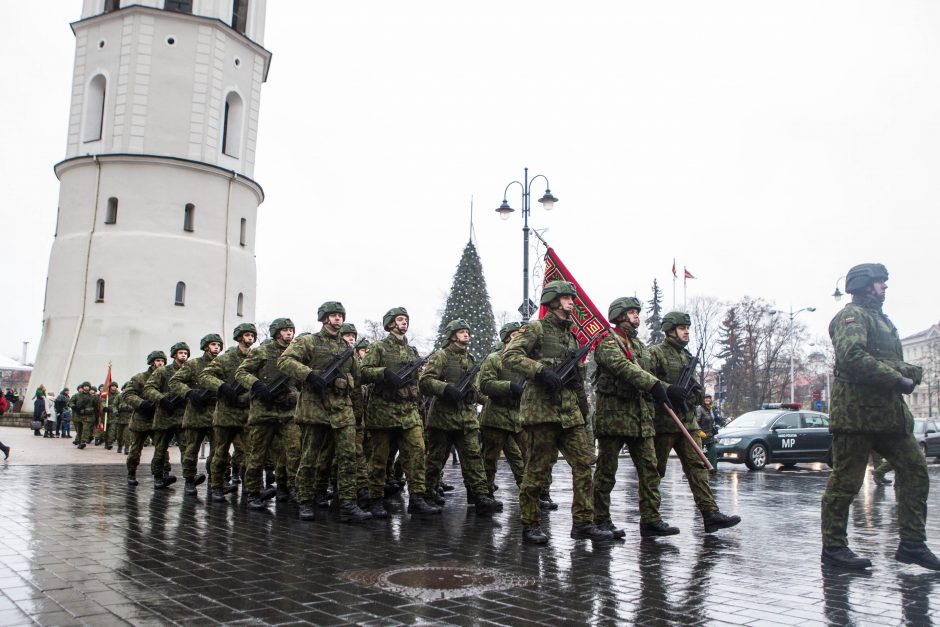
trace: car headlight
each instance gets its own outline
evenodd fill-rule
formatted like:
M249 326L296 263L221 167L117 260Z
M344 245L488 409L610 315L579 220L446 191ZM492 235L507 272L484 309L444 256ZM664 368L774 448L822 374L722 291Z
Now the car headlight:
M723 438L718 440L718 444L725 446L731 446L739 443L743 439L739 437L740 438Z

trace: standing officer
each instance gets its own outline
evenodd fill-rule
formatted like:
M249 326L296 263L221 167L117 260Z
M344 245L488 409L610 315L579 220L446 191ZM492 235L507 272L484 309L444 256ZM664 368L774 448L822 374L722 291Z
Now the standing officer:
M92 392L91 382L84 381L79 387L79 391L72 400L73 404L73 412L76 416L78 449L84 449L88 443L93 442L98 404L98 395Z
M688 393L676 385L683 369L693 358L686 347L689 342L691 320L688 314L673 310L663 317L661 329L667 335L664 341L650 349L650 372L662 381L668 384L667 393L672 406L697 445L702 447L698 433L700 429L695 419L694 406L701 402L703 392L700 386ZM739 516L728 516L721 513L713 497L708 480L708 472L702 460L686 440L672 419L666 412L664 403L657 403L655 418L655 447L659 475L665 477L670 451L675 450L681 464L696 504L702 514L705 532L709 533L737 525L741 520Z
M139 465L141 453L145 442L152 434L152 425L155 408L155 403L144 398L144 389L149 376L156 370L163 367L166 362L166 355L161 351L153 351L147 355L148 370L135 374L126 384L122 400L134 409L129 426L130 442L126 465L128 474L127 479L128 486L137 486L136 471Z
M577 363L578 376L566 384L553 369L578 349L578 343L572 332L570 318L577 292L574 284L564 281L551 281L543 288L540 303L549 309L545 317L524 325L510 342L503 355L503 366L523 374L530 381L522 395L520 412L529 443L522 487L519 495L524 543L547 544L548 537L541 531L539 496L550 486L552 470L560 450L571 468L573 493L571 537L576 539L609 540L614 537L610 531L598 529L593 522L591 459L590 447L584 425L588 412L588 404L584 387L584 365Z
M594 520L598 528L613 532L616 537L623 537L625 532L615 527L610 518L610 494L615 484L620 450L626 445L637 472L641 538L679 534L679 529L670 526L662 520L659 510L661 499L659 489L660 479L653 439L655 433L651 400L659 404L667 401L666 390L660 381L646 370L649 366L648 352L637 334L641 304L636 297L621 297L610 304L608 318L615 326L613 332L618 334L629 351L629 357L613 337L609 336L600 341L595 349L596 370L594 384L597 395L596 430L599 446L599 453L594 478Z
M301 452L296 481L301 520L313 520L315 516L313 499L315 470L318 456L332 452L337 462L337 484L340 502L340 522L365 522L373 517L358 507L356 500L357 461L356 452L355 418L350 395L358 392L359 366L353 354L354 349L339 335L346 313L342 303L331 301L322 304L318 310L318 320L323 324L320 332L301 337L283 352L278 361L280 371L290 376L302 386L295 416L301 435ZM331 382L325 377L326 371L331 368L337 370ZM331 447L324 446L327 440L331 441ZM330 470L328 465L325 470L328 477ZM350 355L342 357L347 350Z
M830 322L829 333L834 347L835 361L830 430L833 434L832 448L833 468L822 501L821 521L823 546L821 559L824 564L861 570L871 566L871 560L856 555L846 544L849 508L863 482L870 453L873 449L891 463L896 473L898 522L900 542L894 557L901 562L940 571L940 561L927 546L925 533L929 484L926 462L913 435L913 418L901 394L911 394L923 375L921 367L904 362L901 344L896 327L882 311L888 274L884 265L867 263L850 268L845 279L845 290L854 297Z
M178 342L171 347L170 353L172 360L169 364L154 371L149 377L144 388L144 397L156 404L153 422L153 433L154 451L151 463L151 472L154 478L154 489L164 489L176 481L176 477L168 473L169 461L168 449L171 441L180 428L182 417L180 410L185 403L185 399L174 394L169 389L169 381L183 365L190 355L190 350L186 342ZM184 441L178 436L179 444L184 445Z

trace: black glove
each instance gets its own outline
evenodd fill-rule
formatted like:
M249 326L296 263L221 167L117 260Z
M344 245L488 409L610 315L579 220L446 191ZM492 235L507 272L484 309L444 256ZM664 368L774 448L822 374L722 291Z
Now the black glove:
M687 391L679 386L670 384L666 390L667 396L674 404L683 404L687 398Z
M550 368L545 366L535 375L535 379L550 391L554 392L560 390L564 385L563 380Z
M522 395L526 386L526 382L525 378L520 376L512 381L510 384L510 390L512 394L515 398L521 398Z
M259 380L253 384L251 390L253 397L257 399L265 405L270 405L272 401L271 393L268 387L264 383Z
M661 382L657 381L649 391L649 392L656 404L664 403L671 406L671 404L666 389Z
M175 408L174 399L172 394L167 394L161 398L159 402L160 406L164 411L168 413L172 413Z
M386 367L383 373L383 381L385 385L395 390L400 389L404 383L401 378L397 373L392 371L387 367Z
M225 382L219 387L219 392L224 396L229 399L236 399L238 395L239 389L239 385L235 383Z
M898 388L902 393L907 394L911 394L914 390L916 386L913 380L906 377L902 377L898 383Z
M186 394L186 399L191 402L195 404L201 404L202 400L202 396L200 390L190 389Z
M143 414L152 416L155 410L155 406L154 402L149 400L144 400L138 408L138 411Z
M319 371L313 370L307 375L305 382L309 387L318 392L322 392L325 388L327 384L326 380L320 375Z
M463 401L463 396L460 392L457 387L452 384L448 383L444 388L442 396L452 402L457 404Z

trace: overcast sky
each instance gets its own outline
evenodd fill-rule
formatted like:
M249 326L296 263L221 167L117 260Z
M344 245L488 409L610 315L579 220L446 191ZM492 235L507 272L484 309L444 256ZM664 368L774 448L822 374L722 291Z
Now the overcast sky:
M798 318L820 335L839 306L830 297L838 277L856 262L881 261L891 272L886 310L905 336L940 321L937 281L940 189L940 4L932 2L511 2L312 2L269 0L265 45L274 55L263 92L256 177L268 196L258 212L258 320L288 315L301 327L313 326L318 303L339 298L357 325L399 304L409 308L416 333L431 337L468 233L471 198L475 199L475 234L495 312L516 310L521 301L521 197L517 186L507 196L517 213L504 223L495 212L507 183L529 172L547 175L559 202L549 214L535 200L531 218L601 308L618 296L635 294L648 301L654 276L664 287L667 310L672 306L671 260L699 277L689 283L689 295L708 294L726 300L758 295L785 308L818 307ZM0 353L19 357L22 340L29 340L32 360L40 335L45 277L54 230L58 184L51 167L64 157L74 42L68 23L79 18L80 0L55 0L36 11L32 3L10 3L0 53L8 62L0 111L3 127L5 306ZM540 198L545 185L535 182L532 198Z

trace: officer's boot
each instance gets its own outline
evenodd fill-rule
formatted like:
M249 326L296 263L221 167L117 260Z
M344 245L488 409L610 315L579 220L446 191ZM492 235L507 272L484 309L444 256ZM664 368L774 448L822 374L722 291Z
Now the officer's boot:
M523 527L523 542L529 544L535 544L539 545L548 543L548 539L538 524L535 525Z
M570 536L574 539L610 540L614 537L612 532L598 528L592 521L576 523L572 526Z
M546 492L540 495L539 499L539 503L540 507L543 511L554 511L558 509L558 504L552 500L550 494Z
M381 498L376 499L371 499L369 507L369 512L373 518L378 519L384 519L388 517L388 513L383 504Z
M276 486L276 498L275 496L277 502L285 502L289 499L290 493L285 483L280 481Z
M610 520L609 520L601 523L596 523L596 527L601 530L611 532L612 536L616 539L620 539L625 537L625 531L616 527Z
M249 509L260 510L266 509L267 505L267 500L261 498L261 493L257 492L249 492L247 496L247 502Z
M222 488L218 488L222 491L222 493L226 495L237 491L238 486L233 483L227 483L229 484L224 484Z
M299 516L300 520L307 521L311 521L315 520L315 509L313 501L302 501L299 505Z
M153 486L155 490L165 489L167 486L164 479L163 475L154 475L153 478L154 482Z
M164 487L168 487L173 484L177 481L177 477L171 474L165 472L163 476L164 483Z
M105 441L105 450L111 450L113 449L113 445L111 442L107 441Z
M872 471L872 478L875 484L880 487L883 486L888 486L892 484L892 481L886 477L883 473Z
M222 488L212 488L210 493L212 501L217 502L225 502L226 498L225 494Z
M860 557L847 547L831 547L823 546L821 556L821 560L824 565L856 570L863 570L872 567L871 559Z
M188 496L196 496L198 492L193 478L185 478L184 494Z
M402 491L402 487L399 483L394 481L391 481L386 483L383 489L383 493L385 498L389 498L398 494Z
M86 448L86 443L83 441L79 443L77 447L80 450L82 450Z
M496 512L502 512L504 507L503 502L500 500L495 498L494 494L491 491L489 494L489 498L495 502Z
M119 444L117 448L117 454L121 454L123 451L123 445Z
M207 475L205 474L200 473L194 477L194 484L197 488L200 484L201 485L207 481Z
M438 492L433 494L427 493L423 496L424 500L437 506L443 507L446 502L445 498ZM468 495L468 505L472 503Z
M479 515L486 515L494 513L498 511L497 501L496 501L487 495L478 495L475 500L475 513Z
M702 512L704 527L706 533L712 533L721 529L733 527L741 522L741 518L736 515L728 516L717 510L710 511Z
M455 490L455 486L454 486L443 481L442 481L440 486L443 492L449 492Z
M372 519L372 515L368 512L361 509L354 500L348 499L343 499L339 501L340 517L340 522L357 523L361 523Z
M128 486L135 487L140 484L136 477L135 473L128 473L127 480L127 482Z
M361 508L359 509L368 510L370 505L370 500L368 490L367 488L360 488L357 492L357 505Z
M314 494L314 502L317 507L325 508L329 508L329 493L325 490L316 490Z
M940 571L940 560L933 554L924 541L905 540L901 540L898 547L894 558L905 564L916 564L925 568L936 571Z
M265 502L275 497L277 493L276 487L270 486L263 489L258 493L260 500L265 501Z
M429 503L419 495L413 495L410 496L407 511L411 514L422 516L432 515L441 513L442 509Z
M675 535L681 533L678 528L669 526L665 521L661 520L655 523L640 523L640 534L643 538Z

